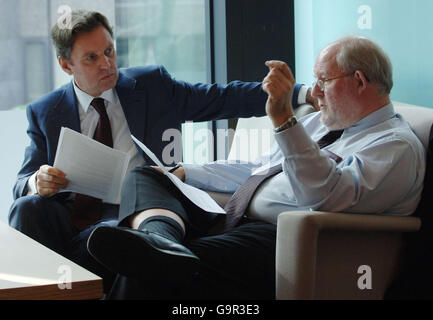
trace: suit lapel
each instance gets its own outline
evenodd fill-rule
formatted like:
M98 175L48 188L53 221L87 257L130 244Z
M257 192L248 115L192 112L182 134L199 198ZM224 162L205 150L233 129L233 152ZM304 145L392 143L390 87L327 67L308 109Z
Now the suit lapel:
M51 118L54 125L60 127L65 126L81 133L80 118L79 120L78 103L74 91L72 81L65 87L64 95L54 107L52 110Z
M67 127L71 129L81 133L81 128L78 109L78 103L74 91L72 82L71 82L65 86L64 93L62 97L58 102L51 110L51 112L48 118L47 134L53 150L56 150L58 142L60 132L62 127Z
M139 141L144 141L146 125L146 115L145 94L143 91L135 90L137 81L128 77L119 72L119 78L116 89L119 99L131 132ZM78 102L73 87L72 81L64 87L65 89L62 97L59 101L52 109L48 118L47 134L54 154L58 143L61 127L67 127L81 133L81 128L78 109Z
M136 80L128 77L119 72L119 78L118 82L116 86L116 90L130 130L131 134L141 141L145 138L146 120L147 122L146 115L145 92L143 91L136 90Z

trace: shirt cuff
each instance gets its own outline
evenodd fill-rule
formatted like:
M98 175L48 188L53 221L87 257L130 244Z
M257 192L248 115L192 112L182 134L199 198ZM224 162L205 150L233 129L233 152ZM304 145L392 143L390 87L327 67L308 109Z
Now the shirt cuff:
M298 105L306 104L307 103L306 99L309 87L304 85L300 88L298 95Z
M292 157L309 151L315 148L315 144L311 137L307 134L303 125L299 122L294 126L275 134L275 138L283 154L287 158Z
M185 172L185 183L187 184L203 190L216 192L229 193L234 193L240 184L235 179L226 177L231 173L234 178L239 177L239 172L234 168L230 171L231 166L223 166L222 168L218 168L218 163L210 163L206 165L188 164L183 164Z
M31 175L27 182L27 192L26 196L35 195L37 194L36 179L37 172L36 172L32 175Z
M191 164L179 163L184 169L185 175L185 180L184 182L189 185L191 185L197 187L201 184L199 182L201 175L202 177L202 166L200 165Z

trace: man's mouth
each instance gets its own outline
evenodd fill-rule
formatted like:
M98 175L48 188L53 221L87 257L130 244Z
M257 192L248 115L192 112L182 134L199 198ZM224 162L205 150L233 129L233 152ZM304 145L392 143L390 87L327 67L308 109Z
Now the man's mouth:
M106 80L114 76L114 73L107 75L101 78L101 80Z

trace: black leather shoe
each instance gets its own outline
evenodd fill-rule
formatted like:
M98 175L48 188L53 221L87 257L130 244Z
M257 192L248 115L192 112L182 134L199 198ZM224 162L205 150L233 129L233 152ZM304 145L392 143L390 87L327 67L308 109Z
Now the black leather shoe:
M184 277L186 273L192 274L196 272L198 267L199 258L187 248L182 245L153 232L122 227L116 227L102 226L94 229L88 240L87 247L90 254L99 262L112 271L131 277L141 278L146 275L157 276L165 276L166 275Z

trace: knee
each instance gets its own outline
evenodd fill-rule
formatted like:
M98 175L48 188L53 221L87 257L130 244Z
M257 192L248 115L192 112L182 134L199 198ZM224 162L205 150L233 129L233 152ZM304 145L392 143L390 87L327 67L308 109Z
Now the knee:
M21 227L25 224L31 223L37 219L41 219L41 215L46 213L47 210L44 209L46 200L47 202L48 200L39 196L25 196L15 200L10 209L8 218L9 222L9 225L17 229L21 229Z
M136 167L131 170L125 177L123 184L125 186L135 186L137 182L137 177L139 177L145 175L153 174L156 170L149 166L144 166L140 167Z
M131 203L135 203L136 199L137 188L142 184L142 176L152 177L156 174L158 174L158 171L148 166L142 167L136 167L129 172L125 177L122 188L121 195L122 200L120 205L127 203L127 204Z

